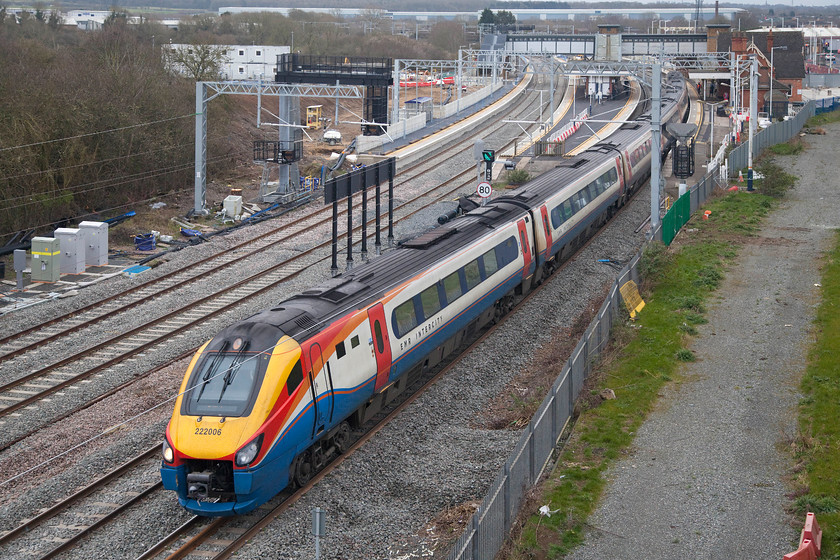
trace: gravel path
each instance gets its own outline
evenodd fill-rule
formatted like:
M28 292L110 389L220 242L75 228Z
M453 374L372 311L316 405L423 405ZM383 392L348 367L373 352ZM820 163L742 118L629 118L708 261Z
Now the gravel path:
M667 387L657 408L637 434L634 452L609 470L610 485L590 524L587 542L569 557L574 560L613 558L779 558L794 550L803 519L791 519L784 511L788 503L784 478L791 465L789 456L782 449L796 434L797 385L805 367L807 347L812 341L810 330L819 298L819 260L833 242L833 230L840 225L839 179L833 169L840 124L827 126L828 136L807 136L808 150L797 156L776 158L779 164L800 179L776 212L769 216L759 236L747 241L708 309L709 324L701 326L691 345L699 360L683 368L684 382Z

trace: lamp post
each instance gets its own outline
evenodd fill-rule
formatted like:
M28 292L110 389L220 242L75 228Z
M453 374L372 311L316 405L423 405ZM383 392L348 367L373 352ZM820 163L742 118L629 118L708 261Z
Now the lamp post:
M715 113L717 105L725 104L726 100L713 103L708 103L710 110L711 133L710 140L710 151L709 160L713 159L714 155L714 135Z
M770 79L770 101L769 118L772 123L773 116L773 90L774 68L774 51L778 49L779 50L787 50L787 46L775 46L771 48L771 56Z

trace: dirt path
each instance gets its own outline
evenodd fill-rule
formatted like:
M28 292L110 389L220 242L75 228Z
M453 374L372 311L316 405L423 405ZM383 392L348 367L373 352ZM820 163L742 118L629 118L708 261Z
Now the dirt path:
M684 382L666 388L657 408L638 432L633 453L610 469L610 486L591 520L586 544L568 557L574 560L633 558L661 559L778 558L794 550L799 531L784 509L789 505L785 476L792 463L784 450L796 432L796 410L799 380L805 368L806 350L813 340L809 332L819 298L819 259L833 242L833 229L840 227L840 179L834 168L840 124L832 124L826 136L807 136L808 150L797 156L777 157L776 162L800 179L778 209L768 217L759 235L741 248L735 265L729 271L708 311L708 321L691 345L699 360L684 367Z

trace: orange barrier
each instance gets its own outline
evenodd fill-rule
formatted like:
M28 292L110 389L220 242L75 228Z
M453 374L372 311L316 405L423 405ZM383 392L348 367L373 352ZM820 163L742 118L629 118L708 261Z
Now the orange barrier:
M822 532L816 520L815 513L807 512L805 526L801 534L800 542L797 551L787 554L782 558L785 560L817 560L821 555L821 544Z
M817 522L814 513L807 512L805 526L803 529L800 540L800 548L802 547L802 543L806 540L810 540L815 548L817 557L821 556L821 543L822 531Z
M787 554L783 558L783 560L817 560L817 553L812 541L805 539L800 545L799 549L797 551Z

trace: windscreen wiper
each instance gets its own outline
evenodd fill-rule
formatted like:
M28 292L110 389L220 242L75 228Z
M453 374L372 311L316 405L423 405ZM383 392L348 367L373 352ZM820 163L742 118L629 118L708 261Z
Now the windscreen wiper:
M235 356L224 377L223 384L218 401L220 403L227 387L232 383L235 376L241 366L242 356L249 345L248 342L244 343Z
M215 376L214 374L222 359L228 344L226 341L213 358L213 359L204 375L202 377L202 386L200 391L194 402L199 401L209 381Z

